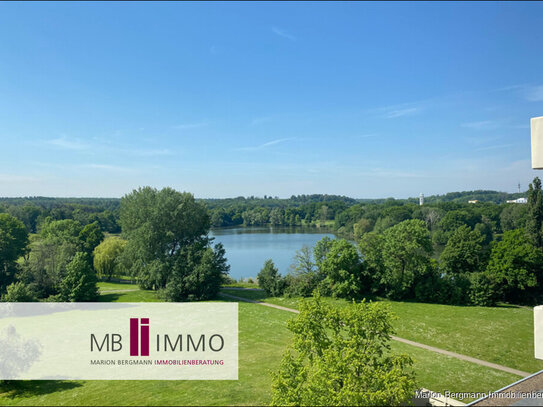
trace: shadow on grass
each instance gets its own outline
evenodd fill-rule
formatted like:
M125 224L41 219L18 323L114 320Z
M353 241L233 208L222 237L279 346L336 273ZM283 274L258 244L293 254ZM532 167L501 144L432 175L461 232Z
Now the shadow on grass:
M12 399L21 397L25 398L26 397L39 396L51 393L69 390L83 385L81 383L70 381L57 381L49 380L27 381L12 380L8 381L0 381L0 395Z
M238 297L259 301L264 300L270 298L264 291L250 290L249 289L245 290L238 290L223 288L221 290L222 293Z
M116 302L120 297L122 293L112 293L108 294L102 294L98 297L98 301L101 302Z

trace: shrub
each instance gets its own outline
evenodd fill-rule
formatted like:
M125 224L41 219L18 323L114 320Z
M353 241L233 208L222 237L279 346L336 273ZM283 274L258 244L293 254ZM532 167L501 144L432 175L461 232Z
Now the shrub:
M285 287L285 281L279 273L272 260L268 259L259 273L257 277L259 287L263 289L267 295L272 296L279 296L283 294Z
M11 283L7 288L7 293L2 296L2 302L31 302L36 301L36 297L34 293L30 290L28 286L21 282Z
M468 294L470 303L473 305L482 306L491 306L495 305L496 301L496 290L494 282L490 279L488 275L482 272L478 273L474 273L469 276L471 284Z

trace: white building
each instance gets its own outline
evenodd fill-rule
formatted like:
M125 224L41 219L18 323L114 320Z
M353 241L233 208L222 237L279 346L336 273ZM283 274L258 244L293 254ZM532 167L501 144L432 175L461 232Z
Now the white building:
M522 197L514 200L508 200L505 202L510 203L523 204L527 204L527 198Z

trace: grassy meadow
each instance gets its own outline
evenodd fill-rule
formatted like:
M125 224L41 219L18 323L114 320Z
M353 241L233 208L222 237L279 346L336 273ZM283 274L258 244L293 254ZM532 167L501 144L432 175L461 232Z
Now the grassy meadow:
M397 336L447 350L532 373L543 369L543 361L534 359L533 312L531 308L508 305L493 307L460 306L407 302L386 301L397 318L394 324ZM245 291L222 289L228 294L262 301L297 309L299 298L268 297L261 291ZM327 298L326 300L341 306L347 306L350 302L340 299Z
M286 321L295 316L291 313L250 303L239 303L239 381L25 381L0 385L0 405L264 405L269 403L271 396L271 371L277 368L282 354L290 339L290 334L286 327ZM532 365L520 363L521 356L529 352L520 348L517 355L510 347L516 344L528 346L530 325L526 316L530 311L522 308L471 308L409 303L390 303L393 310L400 318L395 322L399 336L490 360L492 349L484 349L484 344L492 342L480 336L494 325L497 330L493 336L496 348L507 366L519 368ZM413 368L416 374L419 386L436 391L486 392L497 389L517 380L518 376L513 375L392 341L392 350L410 355L415 361ZM144 290L107 292L118 290L134 289L126 284L100 283L101 301L125 302L160 301L154 292ZM296 308L298 299L264 298L261 291L242 291L225 288L223 291L233 295L246 296ZM508 336L517 337L517 342L499 340ZM505 328L505 322L514 325L505 332L499 331ZM347 306L347 301L329 300Z

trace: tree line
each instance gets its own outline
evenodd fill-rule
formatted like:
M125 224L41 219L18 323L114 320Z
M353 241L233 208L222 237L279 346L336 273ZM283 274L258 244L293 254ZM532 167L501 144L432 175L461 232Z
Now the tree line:
M325 225L331 227L338 233L350 238L367 229L376 227L377 231L402 220L414 217L422 218L427 215L416 212L418 198L399 200L393 198L383 199L355 199L343 196L320 194L311 195L294 195L287 199L269 196L259 197L242 197L223 199L199 199L208 207L211 227L254 226L320 226ZM98 223L103 232L112 233L121 233L120 216L121 199L113 198L63 198L27 197L25 198L0 198L0 213L8 213L22 221L29 233L37 233L41 225L47 217L56 220L72 219L84 226L94 222ZM523 194L510 194L494 191L465 191L425 197L426 207L436 208L437 216L453 209L465 208L469 211L468 200L475 199L480 201L479 207L486 203L500 212L505 200L518 198ZM501 226L499 221L491 217L499 231ZM506 228L512 219L505 219ZM355 226L361 218L367 219ZM511 213L503 216L510 218ZM495 214L490 210L489 215ZM518 217L519 213L511 216Z
M528 192L528 205L484 202L473 204L453 202L461 194L473 196L474 192L447 194L449 201L438 201L420 206L407 200L359 201L347 197L328 195L298 195L285 200L267 196L204 201L168 188L159 191L148 187L136 190L121 199L87 199L21 198L3 199L0 203L0 294L12 298L34 298L53 301L61 299L86 300L97 297L95 278L110 279L116 276L130 276L144 288L157 290L165 299L206 299L215 296L228 269L223 246L213 244L207 233L218 218L241 225L285 225L329 222L337 234L347 240L322 241L312 250L305 248L298 253L294 272L276 282L272 291L307 296L318 286L324 294L342 296L378 295L396 299L489 305L497 301L528 302L539 298L541 235L542 209L540 180L536 177ZM121 231L120 237L109 235Z
M137 281L142 288L156 290L161 298L168 301L206 300L215 297L229 270L222 245L215 245L209 236L210 216L204 203L196 201L191 193L181 193L169 188L158 190L148 187L135 190L121 199L119 207L119 224L122 230L121 236L106 236L98 220L85 224L75 219L57 219L49 215L39 223L34 234L30 234L26 223L9 213L0 213L0 295L3 301L92 301L98 298L97 282L99 278L107 280L117 276L129 276ZM23 203L19 208L24 208L28 203Z
M486 204L464 205L456 203L444 203L420 206L408 203L400 206L387 203L382 204L354 205L336 219L341 228L351 227L353 240L324 238L312 248L305 247L297 252L292 271L285 276L281 276L270 258L258 275L259 285L270 295L311 296L316 289L323 295L358 299L370 296L384 297L395 300L413 300L423 302L472 305L493 305L500 301L521 304L535 304L543 299L543 199L540 178L535 178L528 191L528 204Z

